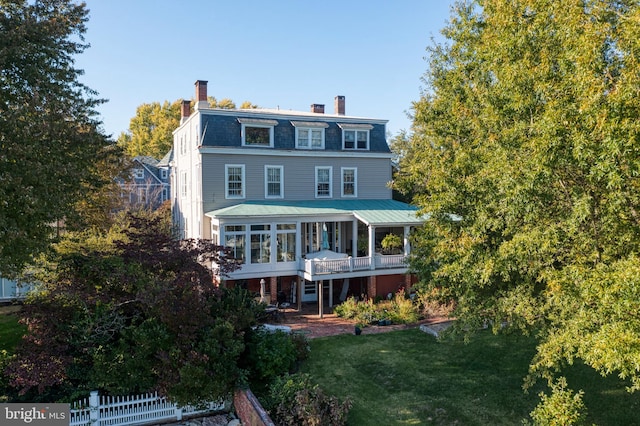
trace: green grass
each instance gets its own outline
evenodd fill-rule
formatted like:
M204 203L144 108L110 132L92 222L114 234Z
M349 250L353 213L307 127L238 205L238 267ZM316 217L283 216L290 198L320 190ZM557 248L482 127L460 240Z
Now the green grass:
M22 336L25 332L26 328L22 325L18 323L18 318L15 313L15 309L10 309L6 307L2 307L0 310L0 350L6 350L11 353L15 348Z
M526 394L522 389L523 379L527 373L528 365L535 352L535 340L516 335L498 336L482 331L467 344L460 341L446 340L439 341L415 328L387 333L357 336L345 335L311 340L311 357L302 367L326 391L341 398L350 397L354 404L349 414L348 425L516 425L527 419L539 400L537 393L543 389L542 385ZM585 367L573 367L568 374L569 386L586 391L585 402L589 411L588 424L609 425L627 425L638 424L638 396L617 390L625 387L616 378L604 380Z

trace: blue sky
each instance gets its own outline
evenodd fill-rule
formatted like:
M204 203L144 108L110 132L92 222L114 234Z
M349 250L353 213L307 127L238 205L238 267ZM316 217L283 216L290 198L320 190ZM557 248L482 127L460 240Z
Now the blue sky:
M76 66L86 72L80 80L109 102L99 108L105 131L115 138L126 129L139 104L194 98L194 82L199 79L208 81L208 94L218 99L229 98L239 105L246 100L263 107L308 111L312 103L325 104L326 113L333 113L333 100L336 95L345 95L347 115L390 120L387 129L393 136L403 129L409 130L412 121L407 117L412 102L418 100L423 86L421 78L427 68L426 49L433 37L440 39L440 31L449 19L451 0L272 0L268 1L248 0L85 0L90 11L86 40L92 46L77 58Z

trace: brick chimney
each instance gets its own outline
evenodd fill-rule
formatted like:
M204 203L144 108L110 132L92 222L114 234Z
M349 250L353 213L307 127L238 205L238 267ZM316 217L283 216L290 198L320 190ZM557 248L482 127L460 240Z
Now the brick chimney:
M181 119L180 124L183 124L191 114L191 111L190 100L182 100L181 107Z
M196 99L195 108L196 110L201 109L205 109L209 107L207 96L207 81L202 80L198 80L195 82L196 92Z
M317 113L324 114L324 104L311 104L311 112L313 113Z
M345 96L339 95L335 97L334 106L336 115L345 115Z

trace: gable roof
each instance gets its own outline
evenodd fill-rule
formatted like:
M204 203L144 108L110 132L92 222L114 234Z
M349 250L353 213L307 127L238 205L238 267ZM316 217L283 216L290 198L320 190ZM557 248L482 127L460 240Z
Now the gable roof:
M170 163L173 159L173 149L170 149L165 155L156 165L156 167L169 167Z
M222 219L258 217L281 217L279 218L306 216L317 216L341 214L352 214L359 220L368 225L385 226L421 225L429 216L417 216L418 211L417 207L395 200L383 199L381 200L319 200L297 201L250 201L205 213L208 217Z

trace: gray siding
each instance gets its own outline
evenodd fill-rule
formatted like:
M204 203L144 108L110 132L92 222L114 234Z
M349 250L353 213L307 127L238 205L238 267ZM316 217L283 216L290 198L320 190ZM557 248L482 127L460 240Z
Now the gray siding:
M333 166L333 179L332 183L333 199L341 199L341 167L356 167L358 176L357 187L358 199L391 199L391 191L386 185L391 179L391 167L390 160L385 158L323 157L305 157L249 155L215 154L202 154L202 170L203 210L206 212L237 204L247 200L265 200L264 173L264 165L284 166L284 200L315 200L315 166ZM246 199L225 199L225 164L241 164L245 165Z

